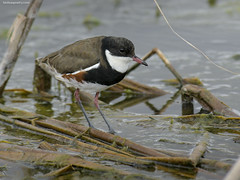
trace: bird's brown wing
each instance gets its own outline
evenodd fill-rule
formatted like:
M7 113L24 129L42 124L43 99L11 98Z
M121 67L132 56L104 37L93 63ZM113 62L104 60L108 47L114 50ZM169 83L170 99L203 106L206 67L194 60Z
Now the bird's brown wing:
M63 48L58 51L54 52L43 58L39 60L39 65L43 64L47 64L54 68L57 72L62 74L71 73L84 69L98 63L100 61L101 55L101 40L105 37L103 36L98 36L100 37L96 37L78 41Z

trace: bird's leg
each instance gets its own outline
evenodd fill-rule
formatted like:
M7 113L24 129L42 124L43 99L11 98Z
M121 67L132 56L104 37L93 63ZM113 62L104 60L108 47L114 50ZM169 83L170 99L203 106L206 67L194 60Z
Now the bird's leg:
M79 89L77 88L74 93L75 98L77 102L77 103L80 107L88 123L89 127L94 128L90 121L89 120L89 119L85 110L80 99L79 94Z
M94 103L100 113L103 118L109 129L109 133L114 134L116 133L110 125L106 119L104 115L99 106L98 101L99 92L97 92L95 96Z

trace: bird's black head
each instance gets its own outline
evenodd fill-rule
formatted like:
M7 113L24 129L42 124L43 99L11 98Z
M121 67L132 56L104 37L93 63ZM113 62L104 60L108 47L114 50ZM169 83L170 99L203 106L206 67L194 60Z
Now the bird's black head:
M121 37L114 37L110 36L108 37L104 37L102 40L102 53L105 58L112 67L113 68L119 65L121 65L125 62L126 65L130 64L129 63L129 59L131 62L131 60L135 61L140 64L147 66L147 63L136 56L134 51L134 47L133 43L129 40L125 38ZM119 64L121 63L116 61L122 61L122 64Z
M105 37L102 41L102 51L105 52L105 50L108 50L111 54L115 56L128 57L133 57L135 54L134 50L134 46L132 42L129 40L125 38L121 37L116 37L108 36L110 37Z

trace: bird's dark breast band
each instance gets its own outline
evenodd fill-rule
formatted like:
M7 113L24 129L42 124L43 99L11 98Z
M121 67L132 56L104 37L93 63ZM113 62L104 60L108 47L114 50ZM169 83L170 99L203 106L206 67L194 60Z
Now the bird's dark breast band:
M119 82L124 78L125 74L126 73L120 73L112 69L106 69L100 68L99 70L95 69L85 75L85 81L94 83L98 83L98 84L110 86Z
M79 73L71 74L63 74L62 77L69 80L70 79L74 79L80 83L85 82L95 83L103 85L110 86L119 82L124 78L125 74L126 73L120 73L112 69L108 69L101 67L97 68L99 69L93 69L89 71L80 71Z

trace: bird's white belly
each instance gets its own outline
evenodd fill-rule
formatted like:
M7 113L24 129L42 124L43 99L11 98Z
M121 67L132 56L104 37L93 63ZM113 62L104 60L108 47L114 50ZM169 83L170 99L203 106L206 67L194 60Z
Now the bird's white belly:
M74 79L68 79L64 78L61 76L57 76L57 77L55 76L57 80L59 80L63 82L64 82L67 87L72 87L79 88L81 92L82 91L88 92L90 93L94 93L102 91L110 87L108 86L95 83L85 82L86 81L80 82L79 82Z
M72 83L72 86L76 87L74 88L79 88L81 92L82 91L89 92L89 93L93 93L100 92L108 88L109 86L99 84L95 83L86 82L84 81L81 83L80 83L73 79L70 79L70 83L71 85L71 81L76 81Z

